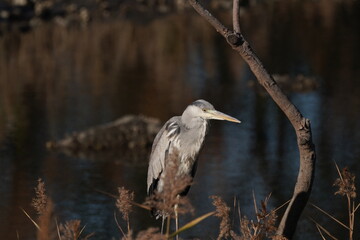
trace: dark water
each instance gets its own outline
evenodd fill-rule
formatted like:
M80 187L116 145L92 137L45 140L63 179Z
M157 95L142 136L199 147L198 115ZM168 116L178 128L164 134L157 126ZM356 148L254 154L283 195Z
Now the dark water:
M142 163L132 164L130 159L98 160L82 159L49 152L45 148L46 141L61 138L69 133L114 120L125 114L143 114L165 120L172 116L181 114L185 107L195 99L203 98L211 102L218 109L243 121L241 125L214 121L201 156L195 182L189 194L197 216L212 210L210 195L220 195L231 207L235 195L244 214L253 217L253 191L258 201L271 193L270 207L277 207L289 199L296 179L298 166L298 152L294 133L288 121L268 96L252 86L253 76L240 57L233 52L207 23L195 15L172 15L141 24L124 21L110 21L106 23L92 23L88 28L80 30L67 30L60 27L44 26L26 34L7 34L0 39L0 239L34 239L36 235L35 227L19 208L24 208L31 216L36 216L30 205L37 179L44 179L49 195L55 203L55 213L58 223L79 218L85 226L85 233L96 232L94 239L109 239L121 236L114 219L115 200L97 190L116 194L118 186L124 186L136 192L136 202L143 202L146 190L147 156ZM253 7L243 12L242 28L246 37L271 73L312 76L319 87L300 91L287 90L287 94L305 116L311 120L317 153L316 177L310 201L328 211L343 221L347 221L346 200L333 194L337 190L332 185L337 177L334 161L341 167L348 166L352 172L359 174L360 146L360 64L360 26L359 4L320 2L314 3L275 3L271 5ZM315 226L308 218L313 217L340 239L346 238L346 231L308 205L299 224L296 239L320 239ZM183 237L217 238L219 220L211 218L185 233ZM157 225L145 210L137 209L131 217L131 226L136 231ZM219 16L229 23L229 13L223 11ZM180 221L190 220L191 216Z

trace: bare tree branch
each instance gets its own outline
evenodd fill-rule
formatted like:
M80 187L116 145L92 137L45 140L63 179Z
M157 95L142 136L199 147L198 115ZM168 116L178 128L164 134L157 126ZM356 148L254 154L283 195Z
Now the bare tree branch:
M293 237L299 219L302 212L306 205L311 192L314 177L315 163L316 160L315 147L312 141L311 125L309 120L303 117L300 112L288 98L279 87L271 75L267 71L248 43L243 37L240 31L239 16L239 10L237 9L239 5L239 0L234 0L233 19L234 32L229 30L205 9L201 6L199 2L195 0L189 0L189 2L195 10L213 26L219 33L223 35L234 50L240 54L247 63L259 82L266 90L272 98L284 113L291 123L296 133L300 157L299 156L300 166L297 181L295 185L293 195L279 225L277 233L289 239Z
M233 0L233 29L235 33L241 33L240 24L240 4L239 0Z
M195 0L189 0L190 3L195 10L213 26L216 30L218 32L226 38L227 36L231 34L231 31L228 29L217 19L197 1Z

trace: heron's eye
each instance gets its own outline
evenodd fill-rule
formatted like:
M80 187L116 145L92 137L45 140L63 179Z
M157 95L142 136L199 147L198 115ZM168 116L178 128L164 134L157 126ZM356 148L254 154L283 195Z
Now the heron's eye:
M207 112L207 109L203 109L202 108L203 112Z

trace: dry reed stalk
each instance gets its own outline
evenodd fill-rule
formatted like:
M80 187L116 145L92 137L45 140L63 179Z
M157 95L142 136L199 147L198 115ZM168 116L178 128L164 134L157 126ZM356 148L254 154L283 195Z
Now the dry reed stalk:
M346 196L347 201L348 213L348 224L349 236L349 240L353 240L354 227L355 219L355 213L358 208L359 204L357 207L355 202L356 194L355 179L355 175L349 171L347 167L343 168L340 173L340 170L337 164L335 164L339 177L335 181L333 185L333 186L337 186L339 189L335 193L335 195L340 194L338 195L345 196Z
M334 186L338 187L337 191L333 194L338 195L345 196L347 200L348 214L348 225L347 225L329 213L317 206L311 203L312 206L344 228L347 229L349 236L349 240L353 240L354 238L353 233L354 235L355 214L359 207L360 203L356 204L355 202L356 196L355 175L349 171L347 167L343 168L341 171L336 163L335 164L336 169L339 176L335 181L333 185ZM323 233L324 233L332 239L338 239L330 233L327 229L315 221L316 220L310 219L315 223L321 237L324 238Z
M40 228L40 229L37 233L37 240L43 240L54 239L56 235L56 227L53 220L54 220L54 205L51 199L48 199L45 210L42 214L38 216L38 224Z
M277 217L276 210L268 210L268 202L270 198L270 195L264 199L266 200L261 201L259 208L256 204L256 200L254 195L253 197L254 201L254 207L256 215L256 221L250 220L245 216L241 216L239 210L240 220L240 231L242 236L243 237L239 239L244 239L249 240L247 239L256 240L265 239L282 240L286 240L287 238L276 234L277 229L276 224Z
M170 238L174 237L178 235L182 232L187 230L197 225L202 221L215 214L217 212L213 211L208 213L207 213L192 220L181 227L175 232L171 233L173 234L168 235L168 238Z
M125 236L125 233L124 236L120 239L125 240L132 240L133 238L133 233L131 230L129 231L128 232Z
M324 233L328 236L333 240L339 240L331 234L326 228L322 226L317 222L314 219L310 218L310 220L314 222L319 233L322 238L322 239L326 239L323 233Z
M261 206L260 210L257 215L258 221L260 223L262 231L264 232L267 237L271 237L275 236L275 235L277 228L275 225L276 223L277 216L276 212L272 210L270 211L268 211L267 206L271 195L267 196L264 201L261 201Z
M37 233L37 240L47 240L51 239L68 240L88 240L94 234L92 233L82 238L79 238L85 227L81 227L80 220L72 220L58 226L56 219L54 219L54 206L53 202L50 197L46 196L46 190L44 181L39 177L37 186L35 189L35 196L32 200L31 204L34 208L38 215L38 219L36 223L24 209L23 211L30 220L31 220L38 230Z
M146 203L148 205L153 209L151 210L163 215L170 217L175 218L174 206L177 205L177 213L180 214L193 213L194 210L188 198L184 196L179 198L179 196L186 188L190 186L192 182L192 178L187 175L179 174L179 170L178 153L175 152L169 156L163 176L163 182L165 183L162 192L155 192L154 194L147 198Z

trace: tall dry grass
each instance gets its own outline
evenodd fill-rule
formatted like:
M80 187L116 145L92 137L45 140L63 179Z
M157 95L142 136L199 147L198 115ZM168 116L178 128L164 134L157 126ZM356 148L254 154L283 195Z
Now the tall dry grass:
M122 214L123 220L125 220L127 223L127 227L129 233L130 231L130 221L129 214L133 211L132 207L133 205L132 203L134 199L134 192L131 192L123 187L119 188L118 187L119 196L117 200L116 201L116 206Z
M357 239L354 237L355 223L355 219L356 213L360 207L360 203L357 203L356 198L357 196L356 191L355 178L356 176L345 166L341 171L336 163L335 165L339 177L334 182L333 186L337 187L337 191L333 194L342 196L346 199L347 211L348 218L347 223L343 220L336 216L336 214L332 214L324 210L318 206L314 204L311 205L317 209L317 210L326 216L344 229L348 232L348 239L350 240ZM335 240L339 239L333 232L334 230L326 227L322 225L317 221L311 218L311 219L315 224L322 239L331 239Z
M191 180L178 174L176 161L177 157L172 157L173 160L166 172L164 181L168 183L161 193L156 193L151 197L146 200L145 204L139 204L134 202L134 193L121 186L118 190L119 194L116 198L115 204L122 215L122 218L126 225L127 231L124 231L115 214L114 217L124 240L166 239L170 239L187 230L198 225L204 220L214 215L220 219L218 239L264 239L269 236L273 239L281 239L274 236L273 230L276 218L276 214L272 211L267 211L267 205L269 198L262 202L259 211L256 204L256 200L254 197L254 203L257 219L254 221L250 221L239 213L240 222L239 224L240 228L236 230L230 222L230 209L222 199L218 196L211 196L215 210L196 218L188 223L181 226L178 231L170 233L170 223L168 220L166 233L160 233L158 228L151 228L138 232L134 237L134 232L130 225L131 213L134 211L133 206L138 206L150 211L155 208L170 219L175 217L174 206L178 205L178 215L193 213L193 209L187 197L178 197L178 194L191 184ZM36 210L38 217L35 219L28 214L26 210L23 210L24 213L34 225L37 230L37 239L42 240L55 239L62 240L93 239L95 234L93 233L86 235L84 232L85 226L82 226L80 220L74 219L60 224L54 214L54 204L50 197L47 195L44 181L39 179L31 205ZM235 232L240 232L240 236Z
M269 210L268 203L269 205L270 195L258 204L254 195L253 195L255 219L250 219L246 216L241 214L240 205L235 201L234 207L232 212L230 207L218 196L211 196L215 210L196 218L180 227L179 231L170 233L169 229L165 234L160 233L158 228L150 228L140 231L135 235L130 223L131 215L134 210L133 207L137 206L149 211L154 208L156 208L169 217L174 217L174 204L189 204L188 200L180 200L187 197L178 198L171 195L175 195L189 185L189 181L182 181L178 180L170 187L178 189L176 194L171 188L164 189L164 192L155 197L150 198L143 204L134 203L134 193L122 187L118 189L119 194L116 198L115 204L120 212L125 223L127 231L124 231L115 215L115 219L124 240L170 239L183 232L194 227L201 227L201 222L206 219L212 216L219 218L219 231L217 239L253 240L271 239L278 240L286 240L286 238L276 235L277 225L277 211L288 203L286 203L275 209ZM54 204L50 197L46 193L45 183L39 179L31 205L35 210L37 214L36 218L31 217L23 208L24 213L34 225L37 230L37 240L57 239L61 240L94 239L94 233L84 235L84 228L79 220L72 220L59 224L54 213ZM354 235L355 222L355 218L357 211L360 207L360 203L356 203L356 198L355 175L346 168L340 169L336 166L339 176L333 184L338 188L334 194L342 196L347 200L348 214L348 221L345 223L316 205L312 204L319 211L347 230L349 240L356 239ZM339 239L328 229L312 219L322 239L331 239L335 240ZM238 214L239 222L237 226L230 222L230 215ZM182 205L187 207L178 213L182 215L189 213L189 205ZM170 170L167 177L176 177L177 170Z
M239 221L239 229L235 229L231 223L230 216L231 209L227 205L219 196L211 196L215 210L198 217L181 227L176 231L170 234L170 219L177 217L174 206L177 206L177 214L182 215L190 213L193 214L194 210L186 196L180 197L178 195L191 185L192 180L189 176L178 174L179 163L176 151L170 155L165 169L162 175L162 180L165 183L161 192L156 191L146 199L145 205L157 216L164 216L168 218L167 224L166 233L162 235L155 229L151 228L140 234L146 234L151 240L154 236L160 236L165 239L171 238L190 228L197 226L204 220L211 216L215 216L220 219L218 240L231 238L234 239L270 239L284 240L287 239L276 235L276 223L277 217L276 210L268 210L268 203L270 196L265 199L258 208L254 195L254 208L256 215L256 219L250 221L246 216L242 216L240 212L240 206L238 206ZM119 210L123 215L123 218L127 224L128 231L126 233L119 227L125 239L139 239L139 235L135 238L133 237L131 228L129 224L129 214L132 210L134 194L123 188L119 188L119 196L115 202Z
M54 239L63 240L88 240L95 234L91 233L87 235L83 234L85 227L81 225L81 220L73 220L67 221L63 223L58 224L56 216L54 216L54 204L52 200L46 193L45 182L39 178L37 186L35 189L35 196L32 200L31 205L36 210L37 214L37 218L35 219L28 214L26 210L22 209L24 213L34 225L37 230L37 240L50 240Z

